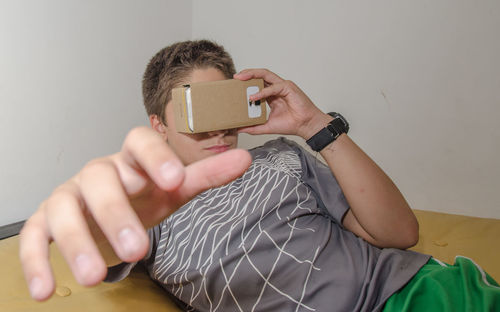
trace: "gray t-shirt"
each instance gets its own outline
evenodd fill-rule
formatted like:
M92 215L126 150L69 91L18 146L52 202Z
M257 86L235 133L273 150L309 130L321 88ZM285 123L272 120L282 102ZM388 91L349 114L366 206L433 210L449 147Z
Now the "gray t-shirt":
M406 284L427 261L429 256L410 251L376 248L342 227L342 219L349 207L338 184L329 168L295 143L282 138L250 151L253 163L243 176L224 186L203 192L158 225L150 230L151 249L144 261L152 278L183 303L187 310L198 311L365 311L380 310L389 296ZM107 278L116 280L124 277L130 271L131 265L111 268Z

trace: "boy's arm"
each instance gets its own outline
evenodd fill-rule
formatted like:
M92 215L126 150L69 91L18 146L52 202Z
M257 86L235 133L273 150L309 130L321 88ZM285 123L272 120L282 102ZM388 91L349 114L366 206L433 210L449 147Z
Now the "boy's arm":
M408 248L416 244L418 240L418 222L406 201L396 186L391 180L347 135L343 134L320 152L337 179L351 208L346 214L342 222L345 227L374 245L380 247Z
M367 241L379 247L386 247L407 248L415 244L418 239L418 222L403 196L391 180L347 135L343 134L320 152L335 176L350 206L350 210L346 214L343 221L345 227ZM331 121L332 117L320 111L300 89L293 82L284 80L270 71L263 69L250 69L241 72L234 77L243 80L254 78L261 78L265 80L266 87L250 99L255 100L266 98L271 109L268 122L262 125L240 129L240 131L252 134L268 133L289 134L297 135L306 140L323 128Z
M49 242L55 242L78 282L86 286L94 285L103 280L106 274L106 267L123 261L134 262L143 258L148 249L148 238L144 228L148 228L158 223L197 194L207 189L225 184L241 175L251 163L251 158L247 151L234 150L196 162L185 167L159 134L148 128L136 128L129 133L119 153L91 161L74 177L54 190L52 194L26 222L20 234L20 258L26 280L33 298L40 301L49 298L53 292L55 284L49 261Z

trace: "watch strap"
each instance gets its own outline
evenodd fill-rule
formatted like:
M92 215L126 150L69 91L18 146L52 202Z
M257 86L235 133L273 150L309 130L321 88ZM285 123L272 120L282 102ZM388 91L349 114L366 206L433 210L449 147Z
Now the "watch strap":
M339 114L334 112L332 113L327 113L334 118L329 124L314 135L309 139L305 142L311 147L312 150L319 152L332 142L336 140L342 133L347 133L349 129L349 126L346 120Z

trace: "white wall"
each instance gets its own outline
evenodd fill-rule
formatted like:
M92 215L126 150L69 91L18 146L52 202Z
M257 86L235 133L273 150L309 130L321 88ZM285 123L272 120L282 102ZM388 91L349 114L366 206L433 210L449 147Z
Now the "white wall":
M500 218L500 128L497 121L500 113L500 1L438 1L292 1L288 0L272 1L257 0L249 1L207 1L193 0L193 38L209 37L226 46L234 57L238 68L253 67L268 67L284 77L298 83L322 110L342 112L351 122L351 137L388 172L414 208L476 216ZM242 146L248 147L260 143L262 139L242 137Z
M76 0L50 0L42 1L0 0L0 226L25 219L34 212L41 201L48 196L53 188L67 179L92 158L118 151L128 129L135 125L147 124L147 117L142 107L141 76L148 61L160 48L173 41L189 39L191 35L191 1L179 1L149 0L147 2L131 0L82 1Z
M500 218L500 131L496 121L500 113L500 3L495 1L326 1L229 1L180 1L170 0L129 1L0 0L0 226L27 218L54 187L70 177L91 158L118 150L125 134L132 126L148 123L141 104L140 79L147 61L158 49L174 41L192 38L212 38L225 45L234 57L238 68L267 67L298 83L322 110L342 112L352 123L351 135L393 178L414 208L487 217ZM241 146L248 147L262 143L266 138L243 136Z

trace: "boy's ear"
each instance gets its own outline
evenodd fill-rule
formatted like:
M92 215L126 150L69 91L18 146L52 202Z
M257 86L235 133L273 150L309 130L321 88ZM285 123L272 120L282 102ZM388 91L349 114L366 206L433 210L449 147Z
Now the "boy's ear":
M159 115L154 114L149 116L150 123L152 128L156 131L166 140L167 136L167 127L158 116Z

